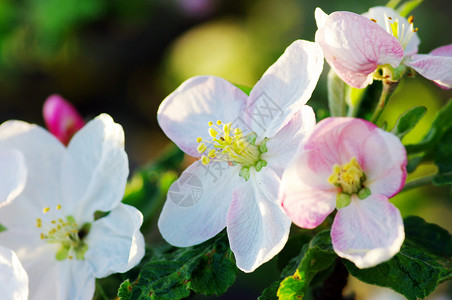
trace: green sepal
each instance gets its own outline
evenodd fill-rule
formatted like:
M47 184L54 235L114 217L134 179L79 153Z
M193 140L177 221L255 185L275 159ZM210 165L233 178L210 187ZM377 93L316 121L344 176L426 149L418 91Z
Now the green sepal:
M361 189L358 193L358 198L362 200L363 200L370 196L371 194L371 190L368 188L365 188Z
M391 132L397 136L401 139L413 129L425 114L427 112L427 108L422 106L418 106L410 109L403 113L398 119L394 127Z
M264 138L259 146L259 149L260 153L264 153L268 152L268 148L267 148L266 144L269 139L268 138Z
M0 233L6 231L7 229L5 226L0 223Z
M267 161L263 160L259 160L256 164L255 167L256 171L259 171L257 172L261 171L262 168L267 166Z
M247 182L250 177L250 172L249 167L242 167L241 172L240 170L239 176L244 178Z
M62 261L68 258L69 252L71 248L71 246L67 244L62 244L60 248L56 253L56 256L55 256L58 261Z
M337 209L339 209L347 207L351 202L351 197L349 194L343 193L339 193L337 196L336 201L336 205Z

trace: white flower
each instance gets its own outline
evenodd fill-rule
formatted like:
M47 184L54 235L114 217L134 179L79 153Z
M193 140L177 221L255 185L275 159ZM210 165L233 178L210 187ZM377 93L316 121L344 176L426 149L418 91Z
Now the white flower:
M114 122L108 115L103 114L93 120L75 134L66 148L50 133L38 126L19 121L7 121L0 126L0 151L6 149L17 149L23 153L28 171L26 186L21 194L9 205L0 210L0 220L8 230L0 234L0 244L15 250L29 276L30 299L92 299L96 279L118 272L125 272L137 264L144 254L144 239L138 228L142 225L142 215L137 209L121 203L128 173L128 162L124 147L124 139L122 127ZM94 221L95 211L111 212L103 218Z
M28 299L28 276L17 256L13 251L0 245L0 294L2 299L9 300L23 300ZM16 150L0 151L0 207L7 205L23 191L25 185L27 172L22 154ZM0 224L3 222L0 219Z
M288 237L291 222L282 209L277 195L282 173L304 135L315 125L315 117L311 108L305 105L313 92L323 67L323 55L319 45L305 41L295 41L275 63L265 73L252 90L249 97L228 81L212 76L202 76L189 79L163 101L158 112L158 121L166 135L188 154L201 159L187 168L181 176L171 187L158 223L161 234L170 244L181 247L191 246L206 241L227 227L229 242L239 268L246 272L251 272L277 254L284 246Z

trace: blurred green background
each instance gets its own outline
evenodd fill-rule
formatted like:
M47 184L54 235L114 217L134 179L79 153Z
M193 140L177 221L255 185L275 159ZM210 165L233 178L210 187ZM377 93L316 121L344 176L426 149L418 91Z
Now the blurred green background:
M115 120L123 125L126 135L126 146L132 170L156 158L169 141L157 126L156 113L159 103L188 77L207 74L220 76L234 83L253 86L262 74L283 52L290 43L297 39L314 40L316 28L313 10L318 6L328 13L338 10L347 10L363 14L370 6L385 5L387 1L319 0L244 0L240 1L210 0L0 0L0 123L9 119L19 119L43 125L41 110L45 98L52 93L58 93L73 103L85 118L89 119L103 112L109 113ZM430 82L419 77L402 81L400 92L392 100L383 118L392 126L400 113L416 104L429 107L428 113L414 131L404 139L405 143L416 142L427 131L437 111L452 95L451 91L442 90ZM452 2L448 0L426 0L413 13L421 40L420 53L427 53L437 47L452 43L452 17ZM417 214L452 231L452 214L449 190L440 188L421 188L400 195L392 200L401 210L403 215ZM259 295L260 291L278 277L273 263L268 263L253 274L241 274L237 283L223 299L251 299ZM326 75L329 68L327 64L310 103L321 116L326 111ZM386 294L379 298L381 291L352 281L350 291L355 291L359 299L393 299ZM433 166L424 166L409 179L436 171ZM443 285L438 293L447 294L447 288Z

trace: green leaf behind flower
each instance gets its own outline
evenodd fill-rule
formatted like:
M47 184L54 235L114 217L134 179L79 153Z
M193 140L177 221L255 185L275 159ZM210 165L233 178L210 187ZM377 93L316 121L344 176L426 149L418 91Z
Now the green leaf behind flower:
M214 238L202 244L193 247L181 248L156 255L150 259L150 261L143 265L137 280L133 282L125 281L119 289L118 294L121 300L152 299L181 299L187 297L193 292L206 295L214 295L218 296L224 293L234 282L238 271L231 251L228 244L226 233L222 232Z
M413 108L412 108L402 114L397 121L393 129L392 128L392 133L399 137L400 140L413 129L420 120L425 114L427 112L427 108L422 106L418 106Z

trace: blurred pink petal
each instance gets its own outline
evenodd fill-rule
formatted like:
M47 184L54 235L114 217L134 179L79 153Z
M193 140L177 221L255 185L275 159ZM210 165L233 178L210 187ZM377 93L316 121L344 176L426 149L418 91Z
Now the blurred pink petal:
M85 125L85 123L81 116L71 104L59 95L53 94L47 98L43 106L43 114L44 120L49 131L61 141L64 145L68 145L69 142L73 135Z

